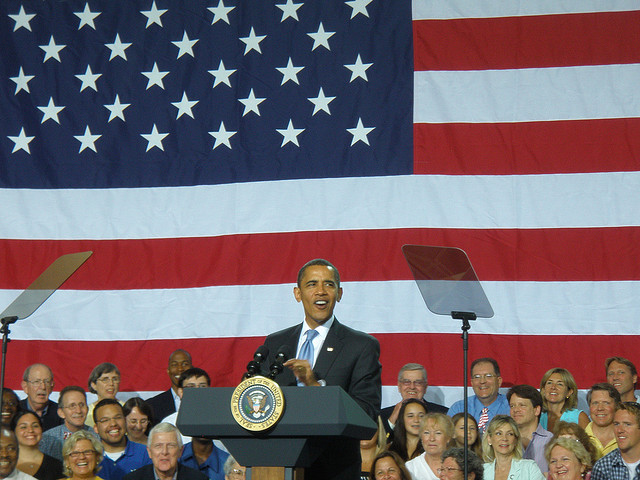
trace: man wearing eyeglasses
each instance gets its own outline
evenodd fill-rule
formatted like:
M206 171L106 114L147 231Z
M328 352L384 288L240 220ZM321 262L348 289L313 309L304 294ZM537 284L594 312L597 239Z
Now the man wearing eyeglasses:
M105 398L97 403L93 413L95 425L94 430L99 436L104 449L104 457L101 463L100 478L104 480L121 480L126 474L151 463L147 450L143 445L128 440L125 434L126 432L125 418L122 405L117 400L110 398Z
M62 461L62 449L64 441L72 434L78 431L83 430L87 431L98 438L93 429L85 424L88 412L86 393L80 386L67 386L62 389L59 396L58 411L58 415L63 419L64 423L58 426L44 432L41 440L39 444L39 448L42 452Z
M380 413L386 431L390 440L397 420L399 411L405 401L411 398L422 400L426 407L428 413L442 413L446 414L448 411L447 407L428 401L424 398L428 387L427 374L426 369L421 365L417 363L408 363L401 368L398 375L398 391L401 396L401 401L394 405L382 409Z
M27 394L27 398L20 401L20 409L36 413L40 418L42 423L43 431L45 431L62 424L63 420L57 414L58 404L49 399L54 387L53 372L47 365L37 363L27 367L23 376L23 380L21 384L23 391Z
M147 450L152 462L152 463L124 476L124 480L206 480L208 477L196 470L180 464L178 461L183 450L183 446L181 436L179 430L174 425L164 422L153 427L149 434Z
M468 413L475 418L480 432L484 433L489 423L494 416L499 414L510 415L510 408L508 400L504 395L499 393L499 389L502 383L502 379L499 366L496 360L492 358L485 357L473 361L471 367L471 384L475 395L468 397ZM454 403L447 413L451 416L464 411L464 401L461 400Z

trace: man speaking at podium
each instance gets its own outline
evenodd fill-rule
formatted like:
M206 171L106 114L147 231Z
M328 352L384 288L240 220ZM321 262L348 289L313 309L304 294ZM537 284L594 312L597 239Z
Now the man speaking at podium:
M376 419L380 409L381 399L381 365L379 361L380 348L379 343L374 337L341 324L333 315L334 307L341 299L343 293L338 270L328 260L316 259L308 262L300 269L294 293L295 299L303 305L305 321L300 324L269 335L264 342L269 351L269 356L265 364L269 367L275 360L275 356L282 346L288 346L295 356L284 363L285 369L274 379L282 386L341 386L361 407L372 419ZM325 460L330 462L325 468L338 467L337 457L325 455ZM338 477L351 478L352 471L348 468ZM314 466L309 471L313 479L319 472ZM359 464L355 476L359 474Z

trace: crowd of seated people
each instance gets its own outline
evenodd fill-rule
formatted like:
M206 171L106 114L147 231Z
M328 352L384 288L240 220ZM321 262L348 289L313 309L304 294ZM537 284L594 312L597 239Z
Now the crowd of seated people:
M464 403L456 402L449 408L426 400L427 371L417 363L406 364L397 375L400 401L381 410L376 433L368 440L361 441L362 478L402 480L462 479L466 467L469 479L506 480L576 479L611 480L623 479L640 480L640 406L635 395L637 372L633 363L621 356L606 359L604 382L593 385L587 393L588 412L578 409L576 382L570 372L562 368L552 368L543 375L538 388L528 385L514 385L504 394L500 392L502 381L498 362L491 358L477 358L471 365L471 384L474 394L468 398L465 432ZM29 366L24 373L22 385L26 398L21 400L12 389L3 389L0 448L9 451L6 470L16 477L0 474L0 478L55 480L62 478L116 480L167 478L226 480L243 480L245 469L234 461L222 443L210 439L184 437L175 426L184 388L208 387L211 383L208 373L192 365L191 356L185 350L177 350L170 355L168 369L171 388L152 398L133 397L122 403L119 399L120 373L116 365L106 362L95 367L88 378L87 388L99 398L89 406L85 389L76 385L65 386L60 392L57 403L49 399L54 387L53 371L43 363Z

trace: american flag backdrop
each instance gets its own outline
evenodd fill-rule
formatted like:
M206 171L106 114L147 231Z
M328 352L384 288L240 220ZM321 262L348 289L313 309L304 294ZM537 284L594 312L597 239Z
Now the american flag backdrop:
M640 271L640 4L637 0L497 1L458 0L67 0L4 0L0 6L0 307L6 306L60 254L89 250L95 253L33 316L12 326L7 364L8 386L18 389L23 369L36 360L53 366L57 390L68 384L84 385L91 369L102 361L114 361L123 373L122 391L147 393L167 389L166 364L170 351L185 347L218 386L234 386L265 334L302 321L302 310L291 294L298 268L310 258L325 257L342 273L344 296L335 313L345 323L380 339L384 385L393 385L400 365L414 361L426 365L432 390L446 404L461 397L462 358L459 322L428 313L399 248L406 243L460 247L468 253L496 314L472 324L469 356L493 356L501 363L504 382L537 384L545 370L559 365L572 371L581 389L604 379L604 358L618 354L639 363Z

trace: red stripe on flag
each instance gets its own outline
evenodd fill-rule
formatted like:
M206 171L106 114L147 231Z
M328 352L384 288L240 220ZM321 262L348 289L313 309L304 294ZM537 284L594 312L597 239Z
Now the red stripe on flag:
M535 68L562 66L627 64L640 62L640 42L636 41L640 33L640 11L569 14L536 16L429 20L417 20L413 21L414 53L414 67L415 71L428 70L469 70Z
M640 280L640 227L609 227L605 228L511 229L400 229L280 233L197 238L85 241L52 241L0 240L0 250L6 253L0 261L0 289L24 289L60 254L93 249L94 255L62 286L66 289L99 290L180 288L225 285L256 285L294 283L299 267L312 258L327 257L340 269L343 281L380 281L413 279L401 251L402 244L415 244L459 247L466 251L480 279L487 281L585 281ZM24 270L15 270L16 265L24 266Z
M54 370L56 391L71 384L87 387L87 379L94 366L105 361L115 361L122 373L121 391L155 391L170 388L166 370L169 354L177 348L184 348L192 354L195 366L203 368L210 374L214 386L233 386L238 384L246 366L256 348L263 343L264 337L240 337L236 338L86 342L80 341L12 341L9 347L6 384L11 388L21 389L20 383L23 370L31 363L40 362L50 365ZM476 322L472 322L469 344L469 360L490 355L498 360L505 386L521 382L537 386L545 371L554 367L563 367L572 372L580 388L588 388L594 383L605 380L604 362L607 357L615 355L633 359L637 354L638 336L616 335L594 337L573 335L569 346L566 336L487 335L472 333ZM383 385L394 385L397 381L397 371L407 362L421 363L428 369L430 385L457 386L462 384L462 342L459 334L421 333L400 333L396 334L375 334L381 344L381 362L383 366ZM575 353L583 345L588 345L588 351L581 355ZM529 352L529 361L520 361L523 352Z
M419 174L467 175L526 175L531 174L636 171L640 168L640 118L610 119L511 123L484 123L414 124L414 173Z

